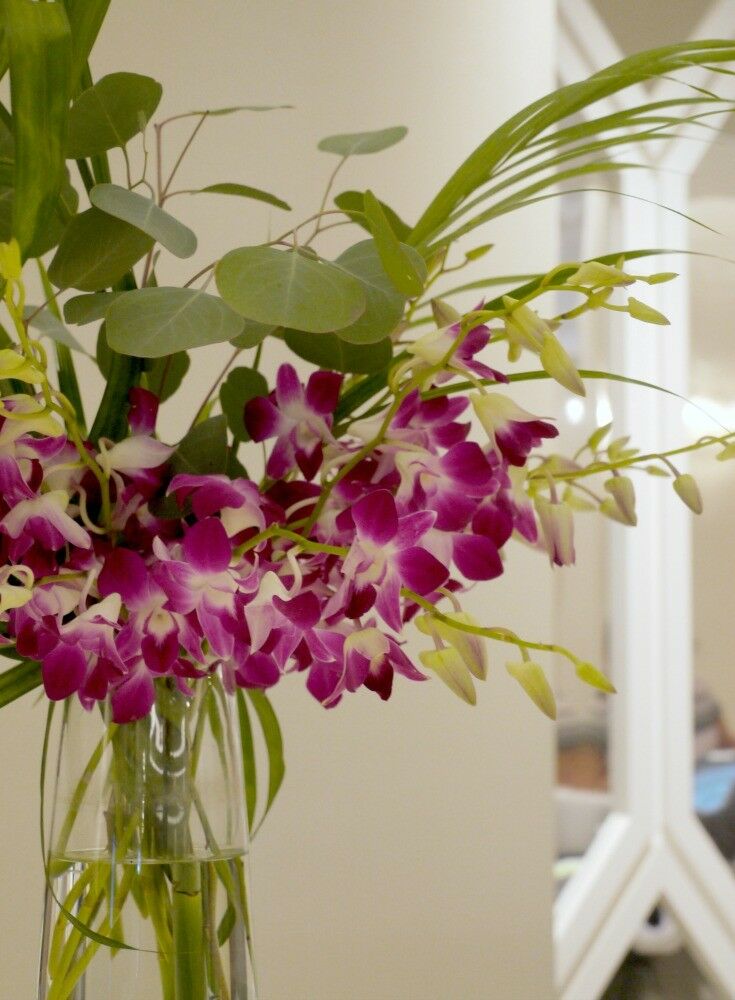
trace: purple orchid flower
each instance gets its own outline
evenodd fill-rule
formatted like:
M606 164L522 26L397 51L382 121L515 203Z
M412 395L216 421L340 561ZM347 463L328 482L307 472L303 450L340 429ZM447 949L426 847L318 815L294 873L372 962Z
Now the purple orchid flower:
M496 392L486 394L474 393L469 396L474 409L488 436L493 447L511 464L519 467L524 465L531 449L538 446L544 438L555 438L558 434L558 430L554 425L536 417L516 404L513 400Z

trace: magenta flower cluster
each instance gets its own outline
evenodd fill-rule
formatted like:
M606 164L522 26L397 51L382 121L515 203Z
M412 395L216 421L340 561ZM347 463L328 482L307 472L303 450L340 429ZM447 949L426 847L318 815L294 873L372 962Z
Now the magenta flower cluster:
M47 697L60 700L76 693L87 706L110 695L116 722L143 717L153 702L155 677L173 677L185 691L194 679L218 668L227 687L270 688L288 672L303 672L308 691L327 708L363 686L388 699L396 672L412 681L424 679L403 650L402 628L419 610L413 594L436 602L441 590L455 592L503 573L502 548L515 530L531 543L537 542L537 517L524 492L515 490L509 468L524 465L530 450L557 430L511 404L482 410L482 423L490 432L486 447L469 440L468 396L448 395L424 398L417 388L403 397L376 447L369 447L378 425L359 421L336 434L333 419L343 377L331 371L316 371L303 386L292 366L283 364L271 395L249 401L244 419L253 441L270 443L265 476L260 485L245 478L170 473L171 449L155 438L156 398L144 389L132 390L129 436L118 443L104 442L91 454L110 482L113 531L97 531L89 513L99 509L100 484L62 432L55 436L32 422L3 418L0 428L0 542L7 580L36 580L24 601L7 600L3 610L6 638L25 657L40 661ZM178 502L179 517L160 505L165 496ZM466 343L462 364L471 367L473 356Z

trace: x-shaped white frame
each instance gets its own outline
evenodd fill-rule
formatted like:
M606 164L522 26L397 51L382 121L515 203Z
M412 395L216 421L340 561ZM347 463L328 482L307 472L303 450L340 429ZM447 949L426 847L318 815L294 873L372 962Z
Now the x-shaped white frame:
M561 1000L593 1000L601 995L655 904L665 899L680 924L696 962L727 996L735 998L735 876L692 811L692 661L690 516L656 480L638 485L638 510L646 532L617 532L612 555L611 655L620 692L614 700L611 723L612 765L616 806L603 823L580 870L560 894L554 916L556 990ZM651 202L622 198L616 203L622 248L687 248L687 221L653 203L686 210L689 178L707 149L706 144L672 138L635 154L652 169L622 173L621 190ZM611 369L686 393L689 362L687 264L685 256L677 258L678 282L651 288L647 299L673 319L665 334L621 338L613 349ZM580 79L623 57L602 20L586 0L560 0L559 64L562 83ZM665 414L672 414L659 393L624 386L613 398L617 426L656 428L662 447L680 445L682 428L666 427ZM735 35L735 1L718 0L698 26L694 38L726 38ZM628 91L595 108L595 113L619 110L634 99ZM638 92L635 102L660 98L670 87L664 80L653 93ZM713 83L713 77L704 70L688 78L701 87Z

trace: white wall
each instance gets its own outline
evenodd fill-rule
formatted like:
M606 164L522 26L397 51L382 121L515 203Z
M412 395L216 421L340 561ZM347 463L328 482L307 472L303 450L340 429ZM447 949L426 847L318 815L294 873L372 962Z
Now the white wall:
M254 849L255 922L264 1000L544 1000L551 996L550 899L551 832L550 763L551 729L504 673L502 651L494 648L491 676L474 711L459 703L438 682L417 686L401 683L386 706L365 691L328 714L311 700L296 677L273 694L286 737L288 770L285 788ZM234 179L271 189L306 214L317 204L332 160L314 149L320 136L405 122L411 130L403 145L345 170L344 186L370 186L411 220L465 155L502 119L551 87L553 5L546 0L454 0L338 2L334 0L195 3L190 0L128 1L114 4L92 66L96 75L125 68L158 75L165 87L164 112L237 103L294 103L295 111L211 121L181 180L187 185ZM41 892L36 790L42 711L28 700L5 711L0 731L1 871L0 999L31 997ZM542 638L551 635L550 574L542 559L519 549L504 580L476 591L471 600L476 616ZM199 232L202 264L234 245L257 241L283 221L259 206L183 198L170 206ZM547 207L487 234L500 245L482 273L549 267L556 259L553 208ZM200 357L181 397L163 414L164 435L175 436L214 375L221 354L215 349ZM165 267L161 279L182 280L197 267Z

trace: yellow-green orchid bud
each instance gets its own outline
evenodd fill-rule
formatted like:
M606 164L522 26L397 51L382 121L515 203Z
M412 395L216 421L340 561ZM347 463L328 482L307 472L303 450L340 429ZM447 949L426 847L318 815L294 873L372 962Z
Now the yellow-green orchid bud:
M718 461L725 461L735 459L735 442L724 447L716 456Z
M419 657L422 663L427 669L431 670L461 699L471 705L476 705L476 694L471 674L468 668L455 648L451 647L420 652Z
M456 324L461 321L461 314L449 304L438 298L432 298L431 303L432 313L435 321L438 328L442 328Z
M569 355L555 336L548 332L544 338L539 357L542 367L555 380L570 391L581 396L586 396L586 389L578 372Z
M539 353L543 345L545 337L551 332L552 328L550 324L539 316L537 312L527 305L521 304L510 296L503 296L503 303L507 311L504 324L509 346L518 350L525 348L535 353Z
M629 477L623 476L614 476L605 482L605 489L611 496L618 509L622 523L632 526L637 525L637 517L635 507L635 492L633 484Z
M441 639L456 650L472 674L479 680L485 680L487 676L487 659L484 639L480 636L453 627L445 621L438 619L430 614L416 617L416 625L422 633ZM478 626L480 624L469 614L462 611L447 612L444 617L450 619L460 625Z
M678 277L678 272L658 272L644 277L640 277L639 279L650 285L668 282Z
M29 602L33 595L32 589L34 580L34 575L31 569L24 565L17 565L10 567L4 567L0 572L0 613L22 607ZM9 582L14 578L18 583Z
M574 511L582 512L593 511L597 509L595 504L581 496L569 485L565 489L562 496L562 501Z
M527 694L542 712L552 720L556 720L556 706L555 697L543 670L538 664L530 660L523 660L519 662L510 662L506 664L506 668L511 676L515 678Z
M11 378L30 383L37 384L45 382L45 376L40 369L15 350L8 348L0 350L0 378Z
M612 694L617 693L614 686L604 673L589 662L581 662L576 665L575 671L578 678L583 682L588 685L604 692Z
M21 276L22 268L22 263L20 249L17 240L13 239L7 243L0 243L0 276L7 281L19 281Z
M564 280L567 285L596 287L605 286L612 287L633 284L636 278L624 272L621 268L595 261L589 261L581 265L569 278Z
M697 483L693 476L687 473L678 475L673 482L674 490L687 507L696 514L701 514L703 510L703 503L700 491Z
M650 324L667 326L671 323L666 316L657 310L635 298L630 296L627 303L628 307L628 311L631 317Z
M571 506L564 502L554 502L539 494L534 499L534 503L541 527L543 540L552 565L569 565L575 562L573 512Z
M428 332L407 347L407 352L419 358L431 367L440 364L455 343L455 338L447 332L447 326L442 329L432 330Z

